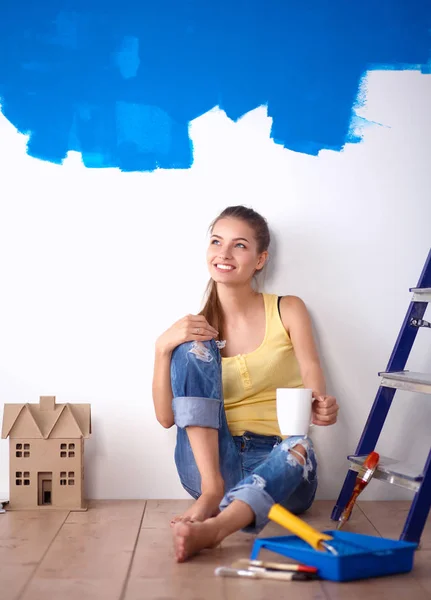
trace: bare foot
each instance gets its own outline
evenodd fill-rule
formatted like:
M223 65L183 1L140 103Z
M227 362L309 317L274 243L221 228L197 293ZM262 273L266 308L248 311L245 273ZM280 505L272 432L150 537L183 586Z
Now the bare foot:
M186 512L182 515L174 517L171 521L171 527L180 522L201 522L215 516L219 513L219 505L223 495L223 491L219 492L203 493Z
M188 522L181 522L176 524L173 529L173 537L176 562L183 562L198 553L202 550L212 548L216 546L218 542L218 530L214 519L209 519L204 522L198 522L194 523Z

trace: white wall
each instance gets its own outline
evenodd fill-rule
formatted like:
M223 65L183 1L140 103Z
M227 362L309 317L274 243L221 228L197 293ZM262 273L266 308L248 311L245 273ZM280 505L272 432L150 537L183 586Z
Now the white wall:
M186 498L178 481L173 461L175 431L161 429L153 414L151 387L154 340L164 329L187 312L197 312L207 278L205 260L207 224L228 204L245 202L268 217L274 237L272 264L266 274L266 290L303 297L312 314L330 389L342 405L338 425L314 432L321 462L320 498L336 498L344 478L347 454L354 451L378 386L377 372L385 367L410 300L409 286L415 286L431 244L430 157L431 77L414 72L372 71L364 81L365 105L353 123L362 127L363 143L348 145L342 153L324 151L317 157L291 152L273 143L269 135L271 122L262 106L235 124L217 109L191 123L196 162L191 169L129 174L113 170L85 170L78 155L72 153L61 167L31 159L25 153L26 140L0 114L0 411L4 402L37 402L40 395L56 395L59 402L92 402L94 436L86 444L87 495L94 498ZM378 451L422 464L429 449L431 398L397 393ZM414 370L431 370L431 331L421 331L409 366ZM375 481L365 493L368 498L409 498L405 491ZM8 493L8 441L0 441L0 496Z

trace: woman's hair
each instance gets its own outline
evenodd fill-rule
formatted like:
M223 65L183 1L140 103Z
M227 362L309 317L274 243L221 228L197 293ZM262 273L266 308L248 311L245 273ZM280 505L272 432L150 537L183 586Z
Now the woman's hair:
M224 218L234 218L239 219L245 222L253 229L255 238L257 245L257 252L260 254L268 249L270 242L270 235L268 225L266 219L252 209L241 205L236 206L230 206L223 210L210 226L211 234L218 221ZM214 280L210 279L207 285L205 296L205 303L201 313L206 319L219 333L219 341L224 339L224 322L223 314L217 291L217 287Z

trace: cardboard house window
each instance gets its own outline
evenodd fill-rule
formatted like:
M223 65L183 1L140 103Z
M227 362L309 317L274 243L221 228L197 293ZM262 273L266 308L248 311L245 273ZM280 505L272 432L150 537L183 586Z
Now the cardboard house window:
M71 471L67 472L60 472L60 485L74 485L74 483L75 473Z
M65 444L67 443L62 443L60 446L60 457L64 458L68 457L72 458L75 457L75 444L73 443Z
M23 443L25 444L20 443L16 443L16 457L19 458L29 458L30 456L30 444L28 443Z
M26 472L24 472L18 471L20 472L16 472L16 480L15 482L17 486L23 485L27 486L30 485L30 472L24 471Z

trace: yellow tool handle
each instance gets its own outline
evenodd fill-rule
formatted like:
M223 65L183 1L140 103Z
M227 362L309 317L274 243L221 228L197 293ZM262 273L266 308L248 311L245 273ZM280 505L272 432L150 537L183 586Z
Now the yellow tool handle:
M278 504L274 504L268 513L268 517L273 521L292 532L305 541L316 550L324 550L324 548L321 544L322 541L331 540L332 536L322 533L315 529L293 514Z

